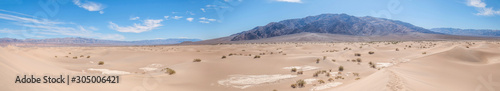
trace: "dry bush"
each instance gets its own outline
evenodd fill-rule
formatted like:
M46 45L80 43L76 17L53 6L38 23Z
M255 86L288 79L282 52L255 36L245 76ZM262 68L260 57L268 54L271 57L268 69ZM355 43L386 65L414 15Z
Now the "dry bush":
M326 60L327 57L325 56L323 56L323 60Z
M329 78L328 81L331 82L335 80L333 78Z
M76 56L74 57L73 58L73 59L77 59L79 57Z
M300 79L301 80L296 81L297 86L300 87L304 87L306 83L304 80Z
M90 58L90 56L87 56L87 58Z
M344 69L343 65L342 67L341 65L338 70L338 71L342 72Z
M314 77L318 77L318 76L321 72L322 71L318 71L314 73L313 76Z
M225 59L226 57L227 56L222 56L221 60L222 59Z
M397 48L394 50L399 51L399 49Z
M426 54L426 52L421 53L424 54Z
M355 80L359 80L361 78L357 77L359 78L355 78Z
M298 71L297 73L298 75L302 75L303 73L303 71Z
M99 61L98 64L99 65L103 65L105 63L103 61Z
M261 56L260 55L256 55L255 57L254 55L254 60L256 58L260 58Z
M296 88L297 86L297 84L291 84L292 89L293 88Z
M291 71L292 72L296 72L298 70L296 68L292 68Z
M194 59L193 62L201 62L201 59Z
M168 68L167 68L162 69L166 71L166 73L169 73L167 74L172 75L176 73L175 70Z
M358 62L362 62L361 58L357 58L356 61Z
M336 62L336 60L334 59L331 60L334 62Z
M374 54L374 52L372 51L367 52L370 54Z
M359 53L355 53L355 56L361 56L361 54Z
M322 84L326 82L322 80L318 80L319 84Z
M320 59L318 59L320 58L316 59L316 63L319 63Z

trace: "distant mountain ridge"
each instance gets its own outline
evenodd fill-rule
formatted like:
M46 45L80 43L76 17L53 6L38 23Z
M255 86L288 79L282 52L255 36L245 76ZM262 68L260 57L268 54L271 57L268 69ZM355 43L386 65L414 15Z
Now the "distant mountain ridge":
M149 40L129 41L124 41L108 40L94 39L90 38L72 37L68 37L66 38L60 38L40 39L28 39L20 40L22 39L4 38L0 38L0 45L7 45L11 44L22 45L29 45L29 44L53 46L71 46L75 45L88 46L94 46L92 45L101 46L121 46L142 45L161 45L172 44L176 44L189 41L193 42L198 41L202 41L199 39L165 39Z
M500 30L483 29L467 29L451 28L432 28L434 29L429 29L432 31L446 34L455 35L473 36L481 36L496 37L500 37Z
M345 14L322 14L315 16L309 16L304 18L296 19L291 19L285 20L278 22L272 22L264 26L259 26L247 31L235 34L231 41L248 40L252 40L279 36L292 34L303 33L301 32L318 33L341 34L344 35L365 36L380 35L399 34L420 33L439 34L441 33L434 32L405 22L367 16L365 17L358 17L352 16Z

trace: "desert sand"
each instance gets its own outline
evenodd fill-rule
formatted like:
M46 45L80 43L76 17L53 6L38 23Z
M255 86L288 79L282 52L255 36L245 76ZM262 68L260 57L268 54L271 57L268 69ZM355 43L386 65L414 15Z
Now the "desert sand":
M236 91L372 91L495 91L500 90L500 42L496 41L407 41L405 42L349 42L327 43L316 42L306 43L273 43L239 44L199 45L143 46L111 47L22 47L10 46L0 47L0 87L0 91L43 91L47 90L80 91L104 91ZM105 83L93 83L48 84L26 83L14 83L17 75L36 75L40 76L47 75L120 75L120 83L113 84ZM291 84L295 84L299 79L305 82L303 87L292 88ZM175 74L168 74L163 68L169 68L175 70ZM200 58L200 62L193 61ZM98 65L100 61L105 63ZM339 71L341 65L343 70Z

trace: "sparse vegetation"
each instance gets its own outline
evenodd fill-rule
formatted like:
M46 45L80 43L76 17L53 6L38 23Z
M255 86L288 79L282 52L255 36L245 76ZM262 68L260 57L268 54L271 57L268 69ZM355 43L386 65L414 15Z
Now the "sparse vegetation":
M355 80L359 80L361 78L357 77L359 78L355 78Z
M361 56L361 54L359 53L355 53L355 56Z
M99 61L98 64L99 65L103 65L105 63L103 61Z
M77 59L79 57L76 56L74 57L73 58L73 59Z
M226 57L227 56L222 56L222 59L225 59Z
M293 88L296 88L297 86L297 84L291 84L292 89Z
M298 71L297 73L298 75L302 75L303 73L303 71Z
M300 79L301 80L296 81L297 86L300 87L304 87L306 83L304 80Z
M358 62L362 62L361 58L357 58L356 61Z
M372 51L367 52L370 54L374 54L374 52Z
M168 68L164 68L163 70L165 70L167 74L172 75L176 73L176 71L172 69Z
M320 58L316 59L316 63L319 63L320 59L318 59Z
M90 56L87 56L87 58L90 58Z
M334 59L331 60L334 62L336 62L336 60Z
M201 59L194 59L193 62L201 62Z
M426 52L421 53L424 54L426 54Z
M328 81L331 82L335 80L333 78L329 78Z
M292 72L296 72L298 70L296 68L292 68L291 71Z
M397 48L394 50L399 51L399 49Z
M323 56L323 60L326 60L327 57L325 56Z
M322 84L326 82L322 80L318 80L319 84Z
M338 70L338 71L342 72L344 69L343 65L342 67L341 65Z
M253 57L255 58L253 59L260 58L260 55L257 55Z

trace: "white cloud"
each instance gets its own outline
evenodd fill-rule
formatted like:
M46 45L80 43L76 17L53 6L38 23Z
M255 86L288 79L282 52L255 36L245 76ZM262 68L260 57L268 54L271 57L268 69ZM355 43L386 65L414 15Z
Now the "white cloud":
M200 9L204 12L206 12L204 8L202 8Z
M172 18L177 19L184 18L181 16L175 16Z
M187 21L192 22L194 19L195 18L186 18Z
M168 20L169 16L164 16L165 19Z
M198 21L201 23L209 23L211 22L205 21Z
M0 33L5 33L17 35L21 37L27 38L34 37L40 37L44 35L54 36L55 35L59 35L76 37L80 37L97 38L102 39L121 40L126 38L121 35L117 34L105 34L93 32L98 30L97 28L90 26L92 27L86 27L73 23L62 22L58 22L51 20L45 19L41 19L27 18L31 16L32 15L28 15L20 13L15 12L16 15L0 13L0 19L12 21L13 22L4 22L24 27L24 29L11 29L5 28L0 30ZM11 11L5 11L8 12L13 12Z
M297 3L302 3L302 1L300 0L277 0L275 1L284 2Z
M105 8L103 4L89 1L84 0L86 1L82 2L79 0L73 0L73 3L79 7L83 8L89 11L99 11L100 14L103 14L104 12L105 11L101 11Z
M216 21L216 19L211 19L204 17L202 17L198 19L202 20L198 22L202 23L208 23Z
M144 19L143 24L140 24L134 23L134 25L132 26L121 27L116 24L112 22L109 22L110 25L109 26L111 29L116 30L120 32L126 32L139 33L152 30L163 25L160 23L164 20L162 19L155 20L151 19L147 19L149 20L145 20Z
M137 20L141 18L139 17L134 17L130 18L130 20Z
M467 5L470 6L475 7L478 11L479 12L475 14L478 15L485 16L500 15L500 10L495 11L494 9L493 11L493 7L487 7L486 8L487 4L481 0L468 0Z

